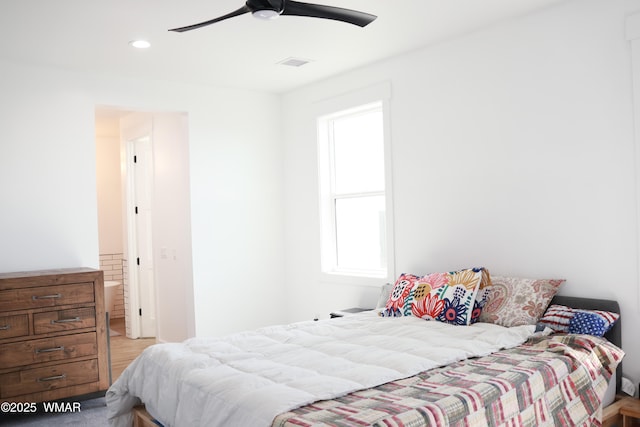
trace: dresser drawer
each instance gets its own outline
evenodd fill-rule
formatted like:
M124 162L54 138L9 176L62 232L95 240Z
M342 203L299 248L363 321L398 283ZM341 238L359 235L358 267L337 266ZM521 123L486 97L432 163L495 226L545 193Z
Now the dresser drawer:
M28 318L28 314L23 314L19 315L0 316L0 339L7 338L17 337L29 335Z
M84 308L62 310L38 313L33 315L34 325L34 333L37 335L51 332L66 331L83 328L95 327L95 307L86 307Z
M97 359L61 364L55 366L31 369L0 375L0 398L9 398L31 393L40 392L94 382L98 381L99 376Z
M73 284L48 286L8 290L0 291L0 312L3 311L28 309L59 306L71 304L86 303L94 302L94 288L93 283L79 283Z
M95 331L86 333L39 339L0 345L0 368L9 368L29 365L35 363L69 359L78 357L94 355L97 354L97 343Z

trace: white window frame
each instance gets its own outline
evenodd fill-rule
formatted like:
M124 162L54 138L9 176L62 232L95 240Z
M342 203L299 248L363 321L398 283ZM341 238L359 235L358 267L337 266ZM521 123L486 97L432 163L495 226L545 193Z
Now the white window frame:
M384 84L363 91L324 102L324 106L316 116L318 151L318 157L321 237L320 238L320 268L321 280L325 282L377 286L394 280L395 268L393 225L393 209L391 161L391 144L389 120L389 86ZM336 118L370 111L375 108L380 108L383 116L384 162L385 189L382 191L337 195L333 194L334 183L332 181L335 175L331 169L332 162L329 157L333 154L327 144L329 138L327 122ZM385 223L386 267L383 271L361 270L338 268L336 253L337 248L335 214L335 200L342 197L352 197L362 195L371 196L375 194L385 194Z

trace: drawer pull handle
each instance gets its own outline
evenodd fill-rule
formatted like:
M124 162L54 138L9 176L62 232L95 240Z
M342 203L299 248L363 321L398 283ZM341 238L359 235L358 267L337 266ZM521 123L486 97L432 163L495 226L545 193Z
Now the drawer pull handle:
M38 377L37 382L42 382L59 380L64 379L66 378L66 374L62 374L62 375L53 376L49 377L39 378Z
M55 299L63 297L61 296L63 295L59 293L57 294L48 295L36 296L37 295L32 296L33 301L34 300L45 299Z
M65 323L80 322L81 322L81 318L79 317L73 317L75 318L71 318L56 320L51 320L51 324Z
M0 326L0 330L9 330L11 327L11 325L7 324L8 325Z
M44 353L59 351L64 351L64 346L61 346L57 347L42 349L35 349L35 353L37 354Z

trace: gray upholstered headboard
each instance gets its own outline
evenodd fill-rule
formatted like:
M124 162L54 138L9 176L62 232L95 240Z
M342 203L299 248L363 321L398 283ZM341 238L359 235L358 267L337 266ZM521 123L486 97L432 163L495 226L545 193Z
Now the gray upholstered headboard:
M596 310L602 310L611 312L620 313L620 308L617 301L566 296L557 295L552 299L551 304L557 304L579 309ZM608 332L603 336L606 338L612 343L621 348L622 348L621 329L621 317ZM622 373L622 363L620 363L617 368L616 373L616 389L619 393L621 389Z

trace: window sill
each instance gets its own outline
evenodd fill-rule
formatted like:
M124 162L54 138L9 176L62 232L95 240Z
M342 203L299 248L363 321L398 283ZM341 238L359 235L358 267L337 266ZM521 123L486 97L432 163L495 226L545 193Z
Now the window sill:
M386 276L377 276L357 274L349 274L342 272L320 272L320 281L325 283L350 285L357 286L381 287L386 283L390 282L390 279Z

